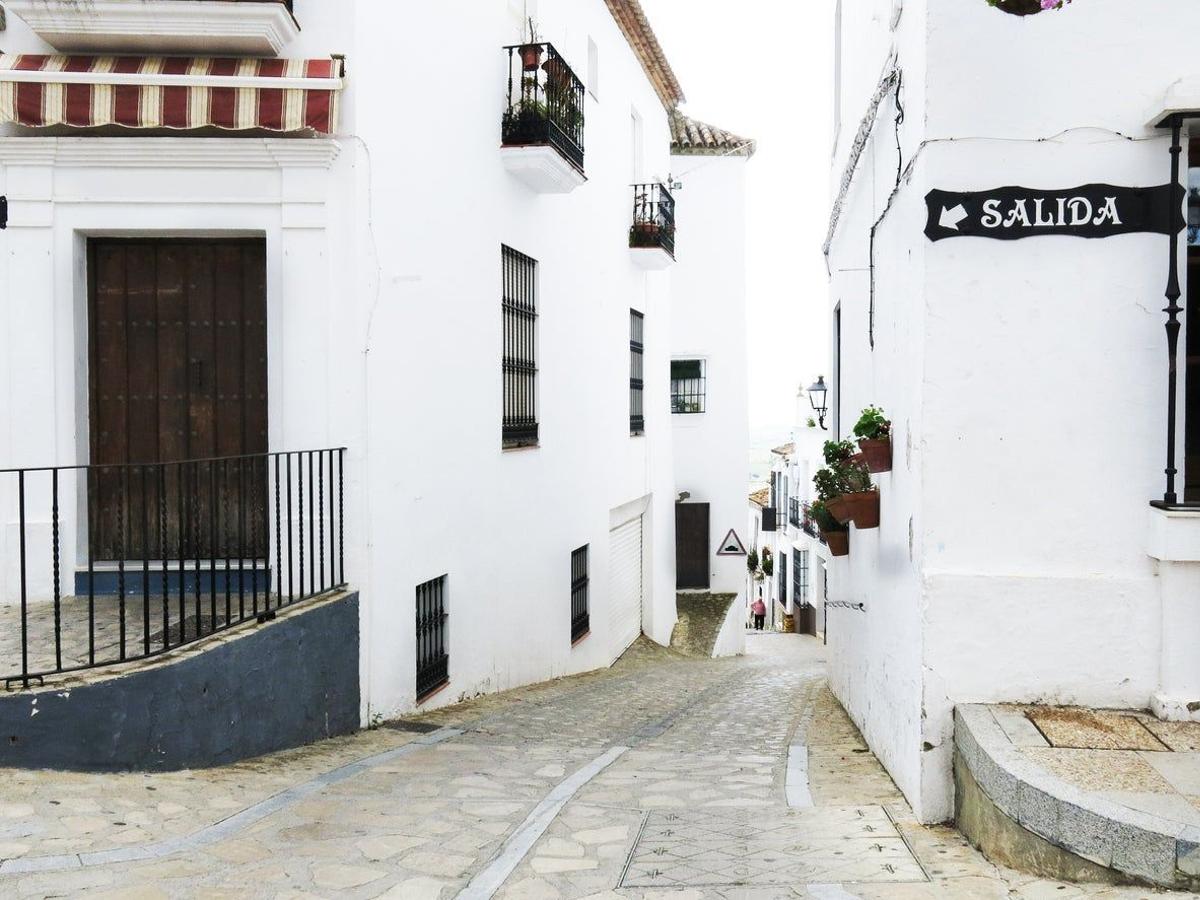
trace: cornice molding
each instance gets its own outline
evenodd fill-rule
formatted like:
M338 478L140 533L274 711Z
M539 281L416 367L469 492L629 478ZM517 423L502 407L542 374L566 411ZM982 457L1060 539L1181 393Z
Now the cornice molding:
M340 153L342 147L333 139L139 137L110 138L88 137L0 137L0 165L45 165L81 168L199 168L240 169L330 168Z

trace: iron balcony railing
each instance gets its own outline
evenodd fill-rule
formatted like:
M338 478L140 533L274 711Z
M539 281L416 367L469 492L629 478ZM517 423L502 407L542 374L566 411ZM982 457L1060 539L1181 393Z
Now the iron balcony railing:
M801 528L805 533L823 543L826 542L816 522L812 517L811 512L811 506L805 503L802 508L803 512L803 516Z
M505 47L508 54L508 90L507 105L502 121L502 142L504 146L551 146L580 171L584 169L584 131L585 89L582 82L551 43L532 43Z
M804 521L802 506L799 498L789 498L789 523L796 528L802 528Z
M2 548L15 590L14 602L0 606L0 676L8 689L28 686L51 676L153 657L253 620L268 621L281 608L345 587L344 447L157 463L72 466L0 470L0 504L15 513L17 528Z
M630 232L630 248L661 248L674 258L675 248L675 201L666 186L660 183L634 184L633 221Z

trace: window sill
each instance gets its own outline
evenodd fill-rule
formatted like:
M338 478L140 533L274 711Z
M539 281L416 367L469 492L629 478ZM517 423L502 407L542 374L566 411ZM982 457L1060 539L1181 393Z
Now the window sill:
M502 445L502 453L510 453L536 450L540 449L540 443L532 443L528 444L522 444Z
M450 685L450 680L448 679L439 685L433 688L417 698L416 705L420 706L446 689Z

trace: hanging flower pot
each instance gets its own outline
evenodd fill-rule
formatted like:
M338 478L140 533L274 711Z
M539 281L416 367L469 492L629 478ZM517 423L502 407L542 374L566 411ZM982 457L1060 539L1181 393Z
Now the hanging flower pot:
M822 530L821 535L829 548L831 556L838 557L844 557L849 555L849 531L828 531Z
M875 439L864 439L859 442L865 464L871 473L891 472L892 468L892 445L890 437Z
M871 529L878 528L880 523L880 501L879 492L875 490L870 490L847 495L841 499L846 501L849 519L860 529Z
M523 45L518 49L522 60L523 69L526 71L535 71L540 66L544 50L541 44L532 43Z
M839 524L846 525L851 521L851 506L848 500L848 495L827 500L826 507L829 512Z
M571 76L570 70L561 58L555 56L547 59L541 66L551 81L556 87L565 88L570 84Z

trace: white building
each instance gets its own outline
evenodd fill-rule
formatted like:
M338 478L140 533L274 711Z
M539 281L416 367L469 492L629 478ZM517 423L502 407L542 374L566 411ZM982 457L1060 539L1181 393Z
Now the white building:
M749 444L747 362L745 169L756 148L754 142L676 112L672 118L672 174L680 188L676 193L677 215L690 224L676 242L679 261L672 271L673 316L672 323L671 396L677 496L684 498L676 507L677 583L679 590L737 594L727 619L727 629L739 649L744 641L742 625L745 602L745 548L748 535L743 533L747 450Z
M168 593L198 597L193 627L229 623L219 609L231 584L266 604L266 582L302 597L342 583L361 595L361 721L611 664L641 633L666 644L676 620L675 505L680 489L713 503L713 531L724 526L744 475L745 401L742 156L690 175L676 216L670 198L672 119L683 94L636 0L461 0L432 4L179 0L12 0L0 69L0 191L7 199L7 228L0 236L0 302L6 327L0 377L0 442L5 467L137 464L133 468L58 472L0 475L0 604L31 603L30 616L47 616L51 596L98 594L111 612L118 583L141 599L143 571L154 586L153 608L132 604L130 654L150 646L165 558ZM671 360L681 352L709 358L707 423L727 440L709 455L685 438L677 469L672 440L688 430L671 418ZM675 222L687 285L671 289ZM179 461L245 455L253 462L179 465ZM714 588L730 582L724 562L713 560ZM699 285L722 262L725 279L709 290ZM179 627L172 602L164 605L164 631Z
M851 530L850 557L833 561L830 598L864 606L830 611L831 686L924 821L952 817L952 709L965 702L1017 701L1142 708L1170 717L1194 717L1200 698L1198 516L1200 390L1194 377L1200 331L1189 312L1181 316L1176 407L1169 407L1163 293L1177 268L1186 309L1200 308L1200 279L1189 278L1197 251L1167 237L1170 199L1085 185L1149 188L1171 182L1171 113L1178 111L1192 165L1200 164L1190 130L1199 101L1193 41L1200 9L1185 0L1166 0L1149 11L1120 0L1084 0L1038 14L1017 0L867 0L839 4L833 213L827 249L831 288L834 432L845 438L864 406L880 405L893 421L894 471L877 476L883 519L878 531ZM1163 465L1181 470L1168 488Z

